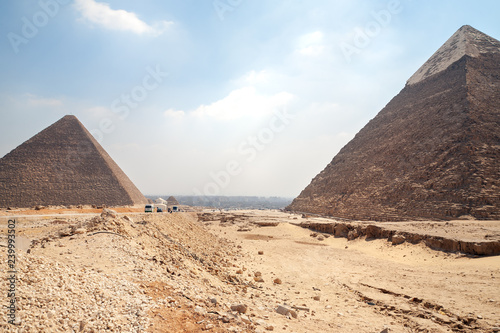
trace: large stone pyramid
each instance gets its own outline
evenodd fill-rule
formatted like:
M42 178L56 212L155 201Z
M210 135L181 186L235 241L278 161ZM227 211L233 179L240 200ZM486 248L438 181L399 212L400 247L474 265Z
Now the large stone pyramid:
M31 138L0 159L0 207L31 207L37 205L68 205L91 204L113 206L131 205L146 203L146 199L126 175L85 128L75 116L67 115L55 123Z
M409 79L403 90L386 105L333 159L322 172L316 176L287 209L294 211L315 213L351 219L390 221L418 219L450 219L469 215L482 219L500 219L500 42L469 26L463 26Z

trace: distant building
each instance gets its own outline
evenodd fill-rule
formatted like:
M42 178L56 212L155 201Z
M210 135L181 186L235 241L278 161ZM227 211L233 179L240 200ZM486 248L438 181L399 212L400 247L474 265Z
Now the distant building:
M167 201L162 198L159 198L155 200L155 203L158 204L167 205Z

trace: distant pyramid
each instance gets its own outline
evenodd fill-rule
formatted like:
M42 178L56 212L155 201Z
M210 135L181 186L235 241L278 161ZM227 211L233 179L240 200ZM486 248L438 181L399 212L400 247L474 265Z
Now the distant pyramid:
M37 205L66 205L91 204L113 206L130 205L146 203L146 199L119 167L85 128L75 116L67 115L19 146L15 149L0 159L0 207L31 207Z
M408 80L404 89L341 150L320 174L316 176L287 209L293 211L317 213L350 219L371 220L450 219L465 215L470 215L482 219L500 219L500 42L469 26L463 26Z
M174 196L170 196L167 200L167 204L170 206L175 205L179 205L179 202L177 200Z

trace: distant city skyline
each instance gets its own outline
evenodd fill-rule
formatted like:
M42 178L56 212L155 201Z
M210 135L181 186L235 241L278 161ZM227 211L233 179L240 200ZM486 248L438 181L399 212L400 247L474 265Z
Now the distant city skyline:
M76 116L144 194L259 196L295 197L332 159L339 150L403 88L406 82L431 55L461 26L467 24L495 38L500 39L500 3L496 1L443 1L428 3L406 0L372 1L244 1L160 1L31 0L2 2L0 6L2 41L0 56L2 60L0 87L0 153L1 157L68 113Z

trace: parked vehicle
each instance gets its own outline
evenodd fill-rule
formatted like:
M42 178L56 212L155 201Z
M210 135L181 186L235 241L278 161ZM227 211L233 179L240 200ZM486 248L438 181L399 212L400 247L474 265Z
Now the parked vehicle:
M154 206L153 204L149 204L145 205L145 213L151 212L150 213L154 212L155 207Z

